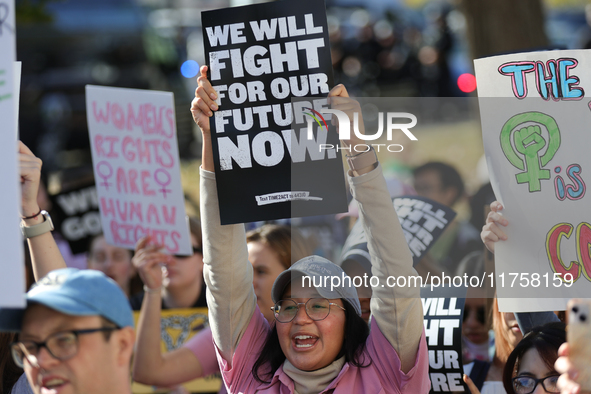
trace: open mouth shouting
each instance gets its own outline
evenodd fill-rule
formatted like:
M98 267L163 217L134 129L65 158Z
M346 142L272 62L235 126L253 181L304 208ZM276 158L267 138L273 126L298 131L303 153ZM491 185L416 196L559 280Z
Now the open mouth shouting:
M292 346L298 351L303 351L308 350L314 347L317 342L319 338L318 336L307 334L297 334L292 337Z

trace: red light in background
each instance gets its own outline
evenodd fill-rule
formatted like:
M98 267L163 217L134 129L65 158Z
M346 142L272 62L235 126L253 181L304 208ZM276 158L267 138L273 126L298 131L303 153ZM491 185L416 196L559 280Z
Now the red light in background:
M476 80L475 76L469 73L465 73L461 75L460 75L457 80L457 84L459 88L462 92L468 93L473 92L476 88Z

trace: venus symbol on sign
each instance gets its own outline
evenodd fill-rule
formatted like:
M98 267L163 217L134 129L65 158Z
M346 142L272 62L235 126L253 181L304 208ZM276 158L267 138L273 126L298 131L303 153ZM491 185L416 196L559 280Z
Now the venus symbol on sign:
M113 174L113 170L111 166L108 162L104 161L102 161L97 164L96 170L99 177L103 179L103 182L98 185L105 186L108 192L108 189L111 184L112 183L107 182L107 178L108 180Z
M166 189L166 185L167 187L171 182L171 178L170 174L166 171L162 169L157 169L154 174L154 178L158 184L162 187L159 191L162 192L164 198L166 198L166 193L170 193L173 191L170 189ZM158 175L161 174L163 175Z

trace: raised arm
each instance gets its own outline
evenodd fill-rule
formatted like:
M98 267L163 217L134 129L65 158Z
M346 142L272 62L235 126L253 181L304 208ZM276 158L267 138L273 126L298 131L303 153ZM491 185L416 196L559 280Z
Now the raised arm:
M372 264L372 275L379 278L379 286L372 287L373 293L371 302L372 324L377 323L380 330L396 351L401 361L401 370L406 373L411 370L415 363L423 328L422 304L420 300L420 288L415 286L397 287L388 287L387 280L389 276L418 277L418 273L414 270L412 256L406 242L405 237L392 203L380 165L375 170L372 166L356 172L349 171L349 182L353 196L358 201L360 215L368 241ZM349 99L344 87L340 85L333 89L329 95L332 108L348 112L361 112L356 101ZM353 146L363 142L359 140L345 141L347 145Z
M409 284L411 277L419 278L418 274L413 267L412 256L408 247L383 177L381 165L370 173L349 179L353 196L358 201L360 215L368 240L368 248L370 252L372 264L372 275L379 278L379 285L372 288L373 292L371 302L372 319L377 323L381 331L397 352L401 362L401 370L406 373L414 366L423 330L423 313L420 298L420 288ZM407 285L402 287L396 286L389 287L388 277L405 277Z
M199 86L196 90L196 96L192 103L191 110L195 121L202 130L203 142L202 166L200 174L201 216L203 231L204 278L207 285L207 301L209 309L209 319L214 341L224 359L231 365L232 355L247 327L256 307L256 297L254 293L252 267L248 260L245 231L243 224L221 226L215 176L209 122L209 118L218 107L214 101L217 96L206 76L207 68L203 66L198 81Z
M182 347L163 354L161 350L161 303L162 274L161 263L174 264L174 259L160 251L161 246L150 244L150 237L145 237L138 241L132 261L145 285L145 293L142 304L137 329L137 336L133 366L133 379L140 383L157 386L174 386L204 376L201 359L187 347ZM217 367L217 361L211 340L211 334L210 330L205 330L191 339L191 341L201 341L203 355L212 359L213 365ZM205 352L205 347L209 345L211 349Z
M25 226L33 226L42 223L45 219L40 213L41 210L37 202L37 197L40 181L42 163L25 144L19 141L19 163L21 179L21 215L21 219ZM53 270L66 267L65 262L50 231L46 233L27 239L32 261L33 272L36 280L40 279Z

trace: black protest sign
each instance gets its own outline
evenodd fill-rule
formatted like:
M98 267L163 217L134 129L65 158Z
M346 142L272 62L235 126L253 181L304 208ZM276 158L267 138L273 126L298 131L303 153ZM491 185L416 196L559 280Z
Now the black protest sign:
M102 229L96 189L96 186L93 184L66 192L50 196L52 203L52 219L56 229L68 243L73 254L86 252L91 238L102 233Z
M209 68L209 80L217 92L219 109L210 119L221 223L225 224L335 213L346 211L345 183L340 152L320 150L320 143L338 145L338 135L334 130L320 140L319 134L308 139L306 122L303 118L304 107L318 110L328 106L326 96L333 85L332 66L324 2L316 0L286 1L275 2L203 12L202 17L205 53ZM303 125L294 129L292 123L297 116ZM293 98L305 98L304 100L292 103Z
M402 226L409 247L413 255L413 259L416 263L422 257L438 238L455 217L456 213L450 208L423 197L413 196L405 196L394 199L393 202Z
M459 288L440 288L422 287L421 292L421 298L423 306L425 335L427 341L429 360L429 374L431 382L431 393L448 392L470 392L462 379L463 373L461 327L467 289L463 287Z
M455 217L456 213L450 208L429 199L417 196L402 196L393 199L393 203L401 224L408 245L413 257L413 263L417 264ZM356 261L369 271L371 267L367 245L367 240L362 225L359 220L352 229L343 248L341 261L352 260Z

